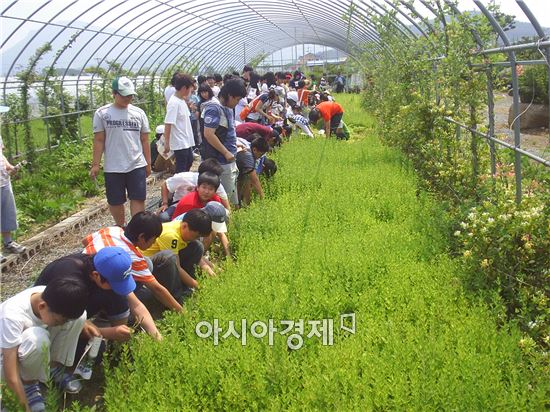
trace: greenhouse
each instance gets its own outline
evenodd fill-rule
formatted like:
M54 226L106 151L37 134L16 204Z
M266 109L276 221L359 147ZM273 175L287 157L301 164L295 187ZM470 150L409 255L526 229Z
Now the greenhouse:
M1 411L371 410L543 410L549 408L550 288L550 18L539 0L343 0L331 1L185 0L10 0L0 4L1 39L0 116L0 207L2 240L0 293Z

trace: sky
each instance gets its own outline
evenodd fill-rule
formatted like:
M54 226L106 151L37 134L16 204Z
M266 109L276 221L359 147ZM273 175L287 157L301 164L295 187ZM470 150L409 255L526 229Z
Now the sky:
M539 22L544 27L550 27L550 16L549 7L550 3L549 0L524 0L524 2L535 16ZM518 21L527 21L527 19L517 4L515 0L496 0L495 3L500 5L501 11L507 14L515 15ZM458 4L461 11L470 10L478 10L478 8L472 0L459 0ZM482 0L482 4L487 5L492 3L492 1Z

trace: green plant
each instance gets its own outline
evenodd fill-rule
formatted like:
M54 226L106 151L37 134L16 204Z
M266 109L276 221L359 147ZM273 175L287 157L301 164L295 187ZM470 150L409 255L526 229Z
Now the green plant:
M526 103L531 103L548 105L548 70L546 66L541 65L539 66L532 66L522 67L520 72L519 81L519 93L521 102Z
M494 38L491 28L477 15L464 14L454 17L452 11L444 6L445 23L434 27L434 31L426 38L404 44L395 33L387 16L377 19L378 30L392 54L382 54L380 59L365 62L371 82L365 93L364 103L377 117L379 134L385 142L402 150L419 178L420 187L428 190L446 204L452 226L464 236L460 224L471 224L469 214L477 211L493 221L500 215L515 215L525 208L542 207L548 200L548 191L524 189L525 203L516 207L514 200L514 172L506 167L513 158L513 153L499 150L495 153L497 171L492 173L489 145L482 138L447 121L449 117L475 130L486 132L483 114L487 106L487 83L499 77L499 69L494 69L488 64L504 56L492 55L484 58L472 52L480 47L494 47ZM465 263L473 279L477 279L490 293L485 294L491 302L495 294L503 301L510 319L517 319L525 332L543 348L547 347L549 318L540 309L540 296L548 296L548 291L542 285L548 263L538 251L536 260L524 252L519 241L524 234L519 231L514 221L502 223L497 227L487 227L485 222L476 224L488 232L479 237L479 229L467 231L470 238L459 237L452 252L469 257ZM546 76L546 67L528 67L520 77L523 90L528 83L530 94L534 83L539 89L548 90L542 79ZM548 182L547 173L540 168L530 168L528 162L523 161L524 188ZM548 227L543 218L533 218L531 223L538 233L537 242L544 249L549 241ZM511 27L512 19L508 16L496 13L504 26ZM475 64L488 65L483 70L474 69ZM471 34L477 33L481 46ZM494 81L494 87L500 87L500 81ZM534 286L524 287L522 280ZM530 326L534 322L538 325L536 330Z
M101 193L102 176L100 176L98 185L91 181L88 175L91 156L91 141L89 140L81 144L69 143L63 143L51 153L44 153L37 157L33 173L25 169L20 172L21 177L13 182L14 192L18 208L19 232L23 234L35 228L36 224L53 223L58 221L74 211L80 202L86 198L96 196Z
M294 138L273 155L279 167L276 176L264 182L266 198L245 209L233 212L229 232L236 251L236 262L227 262L220 277L199 279L201 287L186 304L187 314L166 313L161 326L164 339L158 343L143 335L131 341L119 364L106 374L105 406L107 410L295 410L494 409L536 409L543 407L548 384L543 377L544 367L524 356L520 345L526 345L517 326L500 319L501 306L491 307L462 287L460 280L468 274L447 254L449 223L441 206L427 192L417 191L415 174L403 167L404 157L398 150L382 146L369 127L373 120L350 109L359 102L358 95L338 95L352 124L362 128L348 141ZM242 343L243 318L248 331L253 321L272 319L275 330L271 344L268 337L256 338L247 332L246 345ZM309 320L334 319L333 345L309 334ZM212 335L202 338L195 333L199 322L217 320L220 329L217 345ZM354 312L357 323L354 335L339 328L339 316ZM281 320L304 320L304 333L297 329L282 335ZM288 345L289 333L303 335L303 347L292 351ZM239 337L228 334L231 320Z
M27 67L24 71L20 72L17 76L21 82L20 88L21 102L21 117L25 122L23 123L24 133L25 155L32 168L36 156L35 151L35 145L34 140L31 134L31 128L29 123L30 117L30 112L28 103L29 95L29 88L32 83L38 79L38 75L35 71L36 66L45 53L51 51L51 43L45 43L44 45L38 48L30 59Z

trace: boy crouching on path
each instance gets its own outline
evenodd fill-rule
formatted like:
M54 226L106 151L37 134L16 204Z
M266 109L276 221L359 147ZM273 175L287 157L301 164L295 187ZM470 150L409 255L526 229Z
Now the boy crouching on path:
M212 218L202 209L193 209L186 213L182 220L169 222L162 225L162 234L151 244L147 248L141 249L144 256L151 257L154 261L156 257L161 256L170 257L170 264L165 264L162 269L154 270L155 277L162 283L169 284L169 288L176 299L180 299L189 294L194 289L198 287L195 274L195 266L199 264L204 252L204 247L198 238L209 236L212 229Z
M50 364L52 367L51 374L57 385L67 392L71 391L72 377L62 370L73 365L78 338L86 320L85 309L88 303L88 291L86 285L79 279L72 277L56 278L47 286L36 286L25 290L0 304L0 347L2 351L1 366L2 379L15 394L25 410L34 412L45 411L45 404L39 386L39 381L46 383L50 374Z
M163 228L159 216L149 211L143 211L133 216L125 229L118 227L111 227L103 228L87 236L82 243L85 248L83 253L93 255L103 248L110 246L119 246L129 254L132 260L132 275L137 284L135 291L135 296L144 303L141 294L145 290L152 294L155 300L159 301L164 307L179 312L184 309L175 298L167 283L157 280L156 273L165 265L170 266L172 262L164 256L156 256L151 259L146 258L139 249L144 250L150 247L162 232ZM142 325L149 334L155 336L156 328L151 320L150 324L143 321ZM136 318L139 314L132 312ZM141 317L140 319L150 319Z
M136 287L131 268L132 260L129 254L120 247L113 246L100 249L94 256L81 253L64 256L48 264L43 270L34 285L47 285L57 278L71 276L77 277L87 285L89 296L89 303L86 309L88 319L81 333L81 344L83 339L87 341L96 336L100 336L108 340L119 341L128 341L131 337L131 329L127 326L130 310L142 326L147 331L155 338L160 339L160 335L147 309L137 298L133 292ZM97 326L92 321L96 315L100 315L108 320L108 326Z

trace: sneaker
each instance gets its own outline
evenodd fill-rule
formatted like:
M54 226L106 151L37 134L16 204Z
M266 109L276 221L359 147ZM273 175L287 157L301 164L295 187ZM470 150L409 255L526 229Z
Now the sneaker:
M32 384L25 384L23 385L28 404L31 412L42 412L46 411L45 401L40 391L39 383Z
M51 375L57 387L66 393L73 394L78 394L82 389L82 385L77 377L72 374L66 373L63 372L64 368L60 367L52 368Z
M14 241L10 241L9 243L5 244L4 245L4 250L8 251L12 253L19 254L23 253L26 251L26 247L19 244Z

